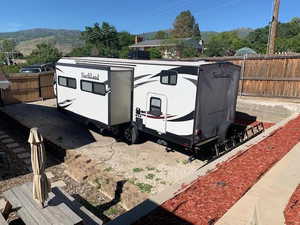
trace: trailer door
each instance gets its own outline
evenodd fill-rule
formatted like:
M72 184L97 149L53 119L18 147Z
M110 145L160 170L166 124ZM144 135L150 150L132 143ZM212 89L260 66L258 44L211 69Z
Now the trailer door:
M167 125L167 97L164 95L153 93L148 93L147 98L147 102L146 121L145 126L150 129L157 131L159 133L166 133Z

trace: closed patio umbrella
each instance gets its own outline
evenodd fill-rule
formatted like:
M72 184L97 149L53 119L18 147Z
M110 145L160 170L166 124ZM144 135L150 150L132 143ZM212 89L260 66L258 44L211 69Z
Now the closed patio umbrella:
M33 128L30 130L30 134L28 142L30 143L31 147L31 158L33 174L34 174L33 181L33 199L35 200L39 203L44 207L44 203L48 198L48 194L51 190L51 187L46 175L45 174L45 168L46 158L44 146L43 141L43 137L38 133L38 129L37 128Z

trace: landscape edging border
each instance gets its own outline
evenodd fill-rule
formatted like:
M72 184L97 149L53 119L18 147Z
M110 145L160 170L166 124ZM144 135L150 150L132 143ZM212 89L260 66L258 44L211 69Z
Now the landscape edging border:
M183 179L179 182L166 189L163 191L152 196L148 199L138 205L134 208L113 220L107 223L107 225L129 225L135 222L141 218L147 215L168 200L173 198L177 195L184 191L196 182L199 177L203 176L217 168L218 164L222 163L226 161L231 160L245 152L253 146L257 144L265 139L284 126L289 122L299 116L299 113L293 113L292 115L269 128L266 131L242 145L209 164L205 166L200 168L189 176Z

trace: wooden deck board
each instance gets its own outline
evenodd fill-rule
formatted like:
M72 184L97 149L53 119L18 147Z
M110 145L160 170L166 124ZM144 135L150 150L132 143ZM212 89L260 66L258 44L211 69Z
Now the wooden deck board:
M30 214L27 210L28 209L23 208L20 202L20 201L12 190L12 189L3 193L3 195L6 199L7 200L12 204L13 208L17 210L17 213L22 219L25 223L31 222L32 225L38 225L38 223Z
M14 209L17 209L17 213L24 222L29 225L54 225L58 224L71 225L78 225L82 224L82 219L74 212L68 206L60 196L58 196L51 192L49 194L49 199L47 203L45 208L41 208L38 203L33 200L32 195L32 183L27 183L20 186L11 189L3 194L6 199L11 203Z

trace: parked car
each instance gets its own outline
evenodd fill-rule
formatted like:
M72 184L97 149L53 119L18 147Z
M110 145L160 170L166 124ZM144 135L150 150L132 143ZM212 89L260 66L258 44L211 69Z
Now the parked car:
M30 66L24 67L21 69L20 68L20 73L38 73L52 71L54 70L54 67L52 63L49 63L45 64L35 64Z

